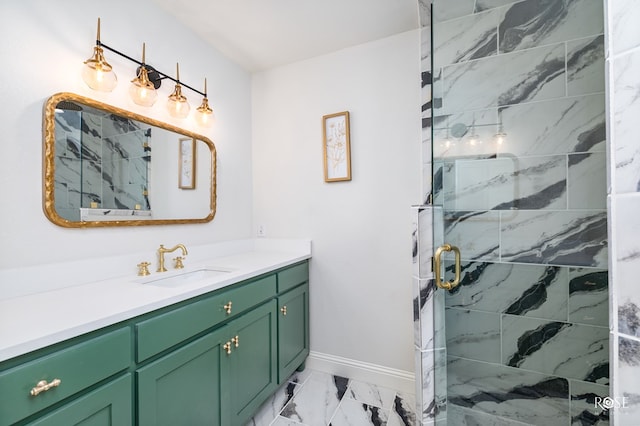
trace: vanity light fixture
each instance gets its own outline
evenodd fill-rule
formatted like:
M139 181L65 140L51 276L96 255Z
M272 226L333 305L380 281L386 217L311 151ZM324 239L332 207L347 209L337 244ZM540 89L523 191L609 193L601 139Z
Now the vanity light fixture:
M152 106L157 98L157 90L161 85L162 79L170 79L176 83L174 91L169 97L167 107L171 116L178 118L186 118L190 111L190 106L182 92L182 88L187 88L203 96L202 104L197 108L198 114L195 120L201 125L207 127L211 125L214 117L213 112L208 103L205 78L205 89L204 93L180 81L178 65L176 79L150 66L145 63L145 44L143 44L143 53L141 62L105 44L100 41L100 18L98 18L97 38L93 57L84 62L83 79L91 89L102 91L112 91L118 82L111 65L104 60L104 49L108 50L139 65L136 78L132 82L129 92L134 102L139 105L148 107Z
M138 69L138 74L131 82L129 93L134 103L142 106L149 107L153 105L157 99L157 95L154 84L150 81L147 68L145 64L145 53L146 47L144 42L143 44L142 57L142 61L141 65Z
M207 80L205 77L204 84L204 96L201 105L197 109L196 120L198 124L204 127L208 127L213 124L214 116L213 111L209 105L207 95Z
M176 84L173 93L169 96L167 104L167 108L170 115L175 118L180 118L182 119L187 117L190 110L190 106L188 102L186 97L182 93L182 88L180 84L179 71L179 65L177 62L176 67Z
M117 83L117 77L111 66L106 60L104 56L104 52L100 40L100 18L98 18L97 27L96 45L94 46L93 56L85 61L82 73L82 78L89 87L94 90L104 92L111 92L115 87Z

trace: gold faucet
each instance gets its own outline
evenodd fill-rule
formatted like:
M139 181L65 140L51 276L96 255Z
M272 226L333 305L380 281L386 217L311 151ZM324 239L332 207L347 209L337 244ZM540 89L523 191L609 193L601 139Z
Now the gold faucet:
M159 264L157 272L166 272L164 256L165 253L172 252L180 248L184 257L188 254L186 247L182 244L178 244L174 247L170 249L166 249L161 243L158 253Z

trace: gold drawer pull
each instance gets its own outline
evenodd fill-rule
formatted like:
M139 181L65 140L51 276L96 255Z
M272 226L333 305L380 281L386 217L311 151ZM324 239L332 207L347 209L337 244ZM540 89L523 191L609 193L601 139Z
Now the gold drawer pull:
M230 355L231 353L231 342L228 342L223 345L223 349L225 350L227 355Z
M31 389L30 394L30 395L35 396L43 392L45 392L54 387L58 387L61 383L61 379L55 379L49 383L45 380L39 381L36 385L36 386Z
M232 303L230 300L228 303L223 306L223 307L227 314L231 314L232 304Z
M239 337L237 334L235 337L231 339L231 342L235 344L234 345L237 349L239 346Z
M280 310L283 316L286 316L287 314L287 309L286 305L284 306L280 309Z

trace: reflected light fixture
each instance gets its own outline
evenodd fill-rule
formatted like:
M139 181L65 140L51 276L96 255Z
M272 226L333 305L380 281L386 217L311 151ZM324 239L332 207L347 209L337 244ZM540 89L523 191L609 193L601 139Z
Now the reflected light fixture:
M449 123L449 117L447 117L446 122L446 134L445 139L443 145L443 147L447 149L450 148L451 144L450 132Z
M173 93L169 96L167 104L167 108L170 115L175 118L185 118L189 115L190 107L186 97L182 93L182 89L180 84L179 69L179 64L176 64L176 84Z
M501 145L505 142L507 135L503 128L502 120L502 116L501 115L502 111L499 111L498 116L498 130L494 137L495 142L499 145Z
M93 52L93 56L85 61L82 73L82 78L89 87L94 90L104 92L111 92L115 87L117 83L117 77L110 64L104 59L104 52L100 42L100 18L98 18L97 25L97 29L96 44Z
M208 127L212 125L215 117L213 111L209 105L207 95L207 81L205 77L204 84L204 96L201 105L197 109L196 120L198 124L204 127Z
M502 145L505 142L507 135L502 129L498 129L500 130L494 135L495 140L498 145Z
M132 80L129 90L129 93L134 103L142 106L149 107L153 105L157 98L157 93L154 84L150 81L147 68L145 65L145 54L146 46L143 42L142 61L141 65L138 69L138 76Z
M475 146L477 144L481 143L480 139L475 130L475 124L474 122L471 126L471 134L469 137L469 143L471 146Z

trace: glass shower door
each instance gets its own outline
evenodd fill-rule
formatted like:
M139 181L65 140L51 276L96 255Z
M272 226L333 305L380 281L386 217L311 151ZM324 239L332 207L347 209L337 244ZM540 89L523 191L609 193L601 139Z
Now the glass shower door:
M434 361L435 404L429 421L452 425L535 424L548 426L574 424L609 424L608 412L594 404L594 398L609 396L608 306L603 12L601 0L540 1L476 0L434 0L430 38L429 52L431 72L432 110L429 124L431 132L434 227L433 252L440 250L442 281L452 289L434 288L434 342L442 341L446 360ZM460 249L460 266L454 254L451 245Z

